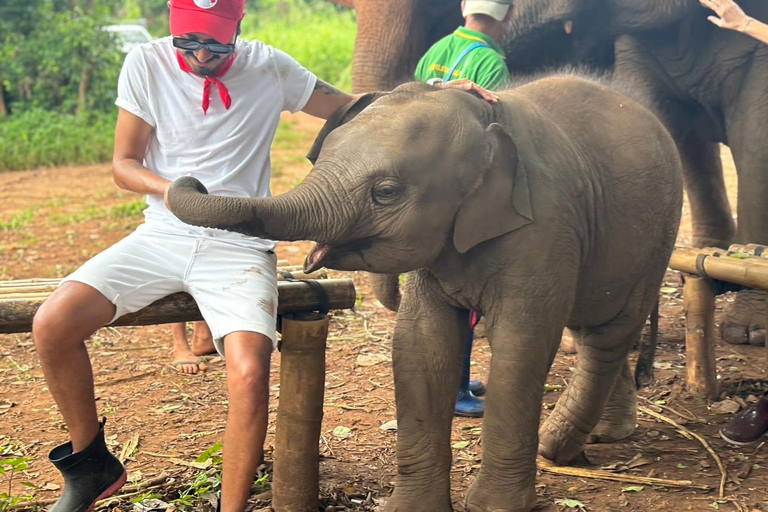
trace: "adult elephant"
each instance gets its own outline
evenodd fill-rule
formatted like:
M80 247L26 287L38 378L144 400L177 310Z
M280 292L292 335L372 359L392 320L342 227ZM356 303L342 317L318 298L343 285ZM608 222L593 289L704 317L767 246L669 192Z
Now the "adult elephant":
M250 199L209 196L195 178L180 179L169 191L170 209L183 221L278 240L316 240L304 266L308 271L322 267L390 273L410 272L393 336L393 359L398 425L398 477L395 493L387 503L387 512L450 512L451 423L468 328L468 309L484 314L493 351L482 433L482 468L467 496L467 511L528 512L535 505L536 452L563 464L580 455L589 435L627 436L634 431L636 418L635 390L626 356L641 332L657 295L676 236L682 204L680 162L672 139L657 118L633 100L605 86L573 77L552 77L500 93L495 105L457 90L440 90L422 83L409 83L372 102L374 95L365 96L328 121L315 148L321 147L313 170L296 189L275 198ZM571 382L537 436L545 380L565 326L578 327L580 356Z
M354 92L365 92L379 90L390 90L402 83L413 79L413 72L419 59L435 41L461 24L460 0L328 0L336 4L354 8L357 16L357 33L352 74L352 83Z
M615 40L614 80L643 94L671 133L680 151L686 188L691 204L695 245L725 247L734 242L768 244L768 209L764 206L768 193L768 144L768 46L742 34L717 28L706 19L709 12L695 0L518 0L507 44L508 52L534 56L538 47L563 38L563 27L569 27L571 46L578 46L579 39L587 36L592 40ZM739 293L723 324L722 337L730 343L765 344L767 293L752 290ZM734 222L723 179L719 142L728 145L732 152L738 175L738 229ZM763 20L768 19L768 4L762 0L741 0L740 4L749 15Z

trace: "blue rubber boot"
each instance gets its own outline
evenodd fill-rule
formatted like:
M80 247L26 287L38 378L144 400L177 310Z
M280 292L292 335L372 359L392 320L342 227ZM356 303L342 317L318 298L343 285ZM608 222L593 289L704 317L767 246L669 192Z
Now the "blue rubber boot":
M483 397L486 393L486 386L482 381L473 379L471 379L468 384L470 392L477 397Z
M455 405L454 415L464 417L473 417L478 418L483 416L485 406L484 401L476 397L470 389L470 360L473 341L473 331L471 330L466 346L466 349L460 387Z

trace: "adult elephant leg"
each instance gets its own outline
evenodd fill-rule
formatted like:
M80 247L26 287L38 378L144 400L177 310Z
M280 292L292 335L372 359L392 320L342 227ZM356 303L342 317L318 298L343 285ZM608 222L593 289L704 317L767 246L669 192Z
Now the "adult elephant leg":
M469 332L467 311L448 306L448 300L433 277L424 271L410 273L399 312L393 342L393 363L398 427L397 450L398 469L394 494L386 503L386 512L447 512L452 510L450 495L450 472L451 458L450 437L453 412L459 381L465 341Z
M688 195L691 210L693 230L693 247L719 247L726 248L732 243L736 233L736 229L726 191L720 154L720 144L703 141L695 132L688 130L677 142L681 158L685 189Z
M730 145L738 175L738 221L737 240L741 243L754 243L768 245L768 209L765 202L768 197L768 148L765 143L765 139L768 134L768 111L765 88L757 85L763 81L752 78L744 82L743 91L756 91L739 99L740 103L735 107L732 118L728 119L727 126ZM725 341L736 344L748 343L755 345L764 345L766 341L766 328L768 324L768 293L760 290L745 290L738 293L722 324L722 336Z
M559 464L567 464L582 452L586 441L602 416L610 395L606 390L613 390L618 377L624 366L628 372L626 357L634 341L640 336L646 315L630 314L626 312L605 325L583 329L578 362L574 376L565 392L558 401L555 408L540 430L539 454ZM634 427L634 422L628 415L624 418L614 418L621 426L625 421ZM625 414L631 409L627 407L623 410ZM632 309L637 309L636 303Z
M491 365L486 395L486 407L482 432L482 464L477 480L468 490L465 509L470 512L527 512L535 506L536 448L543 393L547 373L556 353L565 321L565 308L552 303L535 304L528 298L522 315L499 310L489 318L488 334L492 350ZM551 316L545 319L540 316L546 310Z

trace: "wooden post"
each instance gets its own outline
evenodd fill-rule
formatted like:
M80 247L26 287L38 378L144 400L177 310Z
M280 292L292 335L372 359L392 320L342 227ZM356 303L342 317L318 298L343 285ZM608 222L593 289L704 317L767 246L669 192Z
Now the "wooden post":
M282 333L279 405L277 415L274 459L273 492L272 509L277 512L317 512L319 505L319 443L323 411L325 372L325 353L329 322L329 316L316 313L299 313L284 316L282 322Z
M716 398L718 394L718 386L715 361L714 328L714 293L709 284L704 278L696 276L686 276L684 290L684 305L686 321L686 341L687 383L689 391L708 398Z

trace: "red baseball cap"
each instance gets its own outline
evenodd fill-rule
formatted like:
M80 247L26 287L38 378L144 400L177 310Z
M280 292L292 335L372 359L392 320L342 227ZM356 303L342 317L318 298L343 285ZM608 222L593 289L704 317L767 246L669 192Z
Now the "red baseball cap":
M220 43L227 44L231 42L237 28L238 23L244 16L245 0L169 0L170 12L170 31L173 36L191 33L200 33L208 35Z

